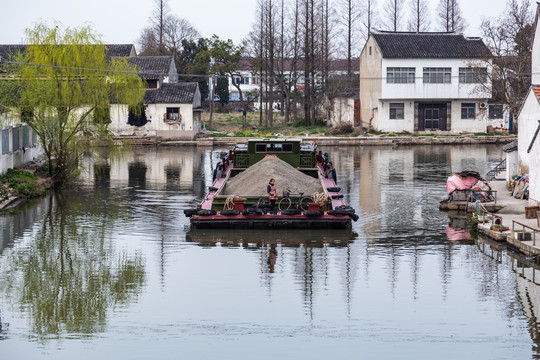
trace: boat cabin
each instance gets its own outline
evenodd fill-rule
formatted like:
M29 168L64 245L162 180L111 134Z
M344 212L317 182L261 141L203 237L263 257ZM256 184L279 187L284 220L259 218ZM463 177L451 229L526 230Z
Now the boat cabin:
M295 138L285 139L281 138L279 139L250 139L247 144L237 144L234 149L234 167L242 169L251 166L269 155L277 155L282 160L296 168L316 168L316 146L313 144L302 144L300 139Z

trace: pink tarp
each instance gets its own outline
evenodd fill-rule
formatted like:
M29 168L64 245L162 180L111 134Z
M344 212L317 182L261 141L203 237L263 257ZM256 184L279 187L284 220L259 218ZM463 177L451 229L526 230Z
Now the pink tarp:
M452 193L455 189L460 190L471 189L478 181L479 180L473 177L462 177L458 175L452 175L454 176L450 176L447 180L447 184L446 186L448 194Z
M454 229L449 226L447 226L446 231L447 238L450 240L456 241L463 240L470 240L472 239L471 235L469 231L464 229Z

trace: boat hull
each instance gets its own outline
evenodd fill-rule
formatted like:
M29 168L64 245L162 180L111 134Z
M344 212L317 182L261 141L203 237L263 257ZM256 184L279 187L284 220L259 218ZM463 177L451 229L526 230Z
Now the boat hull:
M262 228L285 229L351 229L351 218L348 216L339 216L325 215L313 217L302 215L248 215L226 216L221 215L205 216L193 215L190 220L192 228L199 229L249 229Z

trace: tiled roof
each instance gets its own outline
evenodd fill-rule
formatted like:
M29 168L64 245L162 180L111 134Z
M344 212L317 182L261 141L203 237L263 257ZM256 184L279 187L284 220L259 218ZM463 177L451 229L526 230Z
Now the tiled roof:
M198 83L163 83L161 87L157 89L147 89L143 100L147 104L173 104L178 103L189 104L194 102L194 97L198 88Z
M533 86L533 90L538 100L539 102L540 100L540 86Z
M112 57L129 57L131 53L133 46L132 44L104 44L107 48L107 56ZM14 55L19 52L24 52L28 45L21 45L7 44L5 45L0 45L0 56L4 59L8 59L10 55Z
M479 59L491 56L491 54L481 38L468 38L458 33L419 33L374 31L371 34L377 43L381 51L384 58L436 58Z
M164 76L169 74L170 69L173 58L172 56L138 56L129 58L129 62L137 67L139 74L146 79L159 79L160 76Z
M10 56L15 55L20 52L24 52L26 48L26 45L0 45L0 58L1 56L3 60L6 60L10 58Z
M106 44L106 46L108 50L107 55L111 57L129 57L131 54L132 49L134 48L133 44Z

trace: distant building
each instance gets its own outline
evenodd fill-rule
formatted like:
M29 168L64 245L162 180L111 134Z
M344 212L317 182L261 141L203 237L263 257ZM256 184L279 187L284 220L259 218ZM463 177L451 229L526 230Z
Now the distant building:
M243 58L240 61L237 73L239 75L233 77L227 76L228 81L229 97L229 101L239 101L239 93L237 89L233 84L239 85L244 95L249 92L254 92L258 94L261 85L261 81L264 82L259 73L259 70L252 65L253 59L249 58ZM285 78L285 82L292 86L292 79L296 77L296 90L303 91L305 82L304 69L304 64L303 59L298 59L295 65L292 59L285 59L283 63L283 73ZM335 59L330 61L329 65L328 74L329 78L346 75L348 66L347 59ZM353 74L358 74L358 58L352 60ZM280 108L279 97L276 97L274 105L276 109ZM277 91L280 82L277 78L274 82ZM316 76L316 82L319 83L318 79L323 75L319 72ZM256 102L252 105L257 109L259 104ZM210 88L212 85L212 78L210 78ZM275 77L279 77L278 72ZM279 66L276 62L276 68Z
M130 112L126 104L111 104L111 123L109 128L116 136L154 136L167 139L193 139L201 130L201 97L199 89L196 83L179 83L177 70L173 56L138 56L132 44L106 44L108 57L127 58L129 63L136 67L139 75L146 83L147 88L144 98L144 114L136 115ZM3 59L7 59L19 52L25 52L28 45L0 45L0 55Z
M487 131L489 106L488 101L491 96L491 85L487 83L491 63L489 50L480 38L469 38L457 33L418 33L373 31L370 35L360 56L360 117L362 126L369 129L384 131L419 133L424 132L460 133L465 132L483 132Z

